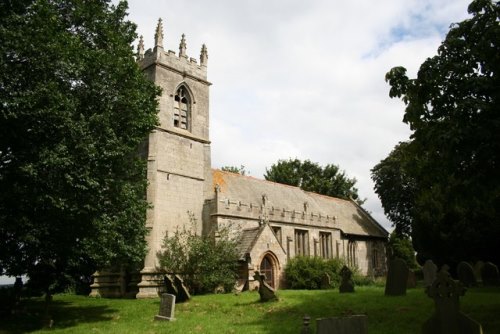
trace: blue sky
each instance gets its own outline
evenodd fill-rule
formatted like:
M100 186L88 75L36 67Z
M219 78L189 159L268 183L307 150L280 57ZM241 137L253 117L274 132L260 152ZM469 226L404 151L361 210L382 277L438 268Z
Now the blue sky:
M144 36L146 49L151 47L158 18L163 18L165 48L177 51L182 32L186 34L188 56L198 58L202 44L206 42L208 49L208 78L212 82L210 111L212 150L212 166L217 168L226 165L244 165L253 177L261 177L269 167L279 159L297 158L325 164L332 163L339 165L349 176L357 179L360 196L368 198L364 205L382 225L390 229L370 179L370 169L386 156L398 142L408 139L410 132L408 127L402 123L404 104L398 100L391 100L388 95L389 87L384 81L385 73L395 66L405 66L410 76L415 76L419 66L426 58L434 55L451 24L467 18L468 0L384 0L376 1L356 0L345 2L322 0L280 0L223 0L201 1L130 0L129 18L138 24L138 33Z

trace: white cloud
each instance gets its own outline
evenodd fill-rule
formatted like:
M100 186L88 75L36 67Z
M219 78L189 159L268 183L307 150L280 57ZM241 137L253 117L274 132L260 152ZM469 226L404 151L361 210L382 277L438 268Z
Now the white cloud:
M154 31L158 17L163 17L166 49L177 50L181 34L186 32L189 56L198 57L202 42L207 44L209 55L209 80L214 83L211 89L211 116L212 164L215 168L226 165L245 165L253 176L261 177L265 170L279 159L295 158L308 159L324 164L333 163L346 170L349 176L357 178L360 196L369 198L364 206L386 227L390 225L384 215L370 179L370 169L388 154L397 143L408 138L410 129L402 122L404 103L388 98L389 86L384 82L385 73L394 66L405 66L410 76L415 76L419 66L427 57L433 56L451 23L460 21L467 17L468 0L385 0L375 1L357 0L341 2L322 0L305 1L301 0L280 1L274 0L235 1L225 0L201 1L129 0L130 19L138 24L138 33L144 35L147 48L152 46Z

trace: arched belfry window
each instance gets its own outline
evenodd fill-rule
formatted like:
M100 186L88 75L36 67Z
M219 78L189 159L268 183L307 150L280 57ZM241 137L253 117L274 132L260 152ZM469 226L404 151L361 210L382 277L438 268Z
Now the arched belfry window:
M173 125L176 127L187 130L190 130L191 112L191 98L187 89L183 84L177 90L174 99L174 108Z

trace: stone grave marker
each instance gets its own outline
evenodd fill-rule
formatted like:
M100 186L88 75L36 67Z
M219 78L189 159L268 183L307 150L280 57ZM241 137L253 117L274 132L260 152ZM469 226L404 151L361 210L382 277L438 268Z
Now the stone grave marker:
M490 262L486 262L483 267L481 273L483 285L488 286L496 285L500 284L500 281L498 267L494 264Z
M329 274L325 272L322 276L321 279L321 289L329 289L331 286L331 279Z
M350 293L354 292L354 283L352 279L352 272L348 267L344 265L340 271L341 279L341 283L339 287L339 292L342 293Z
M459 297L465 295L465 288L461 282L453 280L448 272L444 271L440 271L432 285L426 291L427 295L435 301L435 313L423 324L423 334L483 334L481 325L464 314L459 311Z
M457 269L457 275L460 282L461 282L467 287L475 286L477 284L475 274L474 275L474 270L470 264L464 261L463 261L458 264Z
M404 260L397 258L393 258L389 263L389 265L387 277L385 289L385 296L392 296L405 295L408 277L409 270Z
M159 314L154 317L155 320L171 321L175 320L174 316L175 306L175 302L176 298L174 294L163 293L160 297L160 305Z
M417 284L417 281L415 273L411 270L409 270L408 274L407 285L407 289L416 288Z
M263 302L278 300L278 298L276 295L275 291L265 280L266 278L264 274L260 274L257 270L254 274L254 279L258 281L259 282L259 286L258 290L260 297L260 301Z
M178 292L176 296L176 302L179 303L184 302L190 299L190 294L187 288L184 286L182 278L178 275L174 275L174 285L176 288Z
M437 267L433 262L432 260L428 259L425 263L423 267L424 283L425 287L431 286L433 282L436 278L437 271Z
M340 334L368 334L368 317L365 315L351 315L353 316L341 317L337 317L318 319L316 320L317 334L327 334L331 333Z

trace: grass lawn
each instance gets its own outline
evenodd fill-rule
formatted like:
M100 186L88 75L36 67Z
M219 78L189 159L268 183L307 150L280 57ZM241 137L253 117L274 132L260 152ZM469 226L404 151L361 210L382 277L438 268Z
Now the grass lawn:
M159 299L145 300L107 299L95 299L82 296L68 295L55 295L52 312L55 323L51 330L41 330L39 316L43 307L43 301L39 299L27 300L25 313L0 319L0 333L36 333L49 331L55 333L243 333L300 333L303 315L309 315L312 319L353 314L367 314L369 333L389 334L420 333L422 324L432 313L434 309L433 301L423 293L423 289L410 289L405 297L385 297L383 287L356 287L355 294L339 294L337 290L319 290L315 291L295 290L279 290L279 302L260 303L258 292L246 292L239 295L232 294L195 296L187 303L176 305L175 316L177 320L173 322L161 322L152 320L159 310ZM500 333L500 287L495 288L470 288L461 299L461 310L482 324L484 333ZM315 331L315 322L311 320L311 326Z

